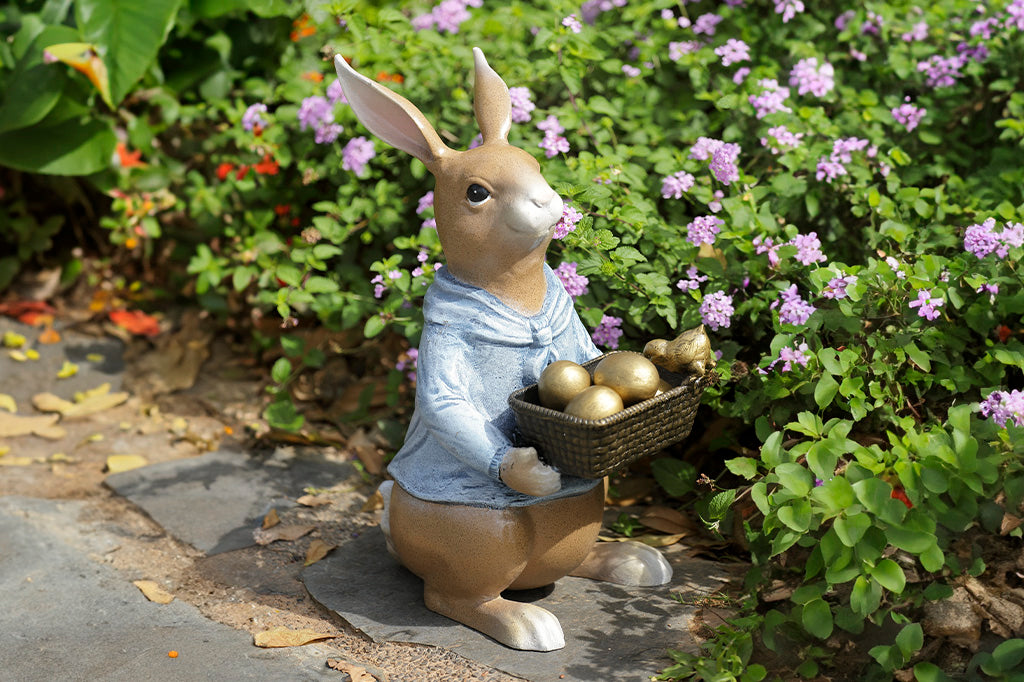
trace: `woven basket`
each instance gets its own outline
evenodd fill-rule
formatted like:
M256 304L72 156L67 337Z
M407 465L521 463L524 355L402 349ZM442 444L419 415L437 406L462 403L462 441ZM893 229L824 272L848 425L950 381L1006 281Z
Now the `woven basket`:
M538 386L534 384L510 394L509 402L518 423L520 444L536 447L540 457L563 473L585 478L601 478L626 466L639 458L656 452L685 438L690 432L707 378L673 373L658 367L661 378L674 388L655 397L633 405L611 416L596 420L582 419L539 405ZM622 351L616 351L591 360L583 365L593 375L594 368L601 360Z

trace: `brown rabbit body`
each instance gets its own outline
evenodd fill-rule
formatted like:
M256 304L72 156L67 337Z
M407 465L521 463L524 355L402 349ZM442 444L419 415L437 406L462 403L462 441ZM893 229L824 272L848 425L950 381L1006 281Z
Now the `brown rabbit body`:
M424 580L424 599L427 607L476 629L513 648L546 651L565 646L560 622L543 607L501 599L501 591L546 585L569 573L631 585L661 585L671 579L671 568L657 550L637 543L596 544L603 508L603 487L597 482L562 475L540 462L533 448L511 446L507 396L513 389L531 382L551 359L585 360L598 354L564 291L543 258L562 210L562 201L543 178L534 157L508 144L511 104L506 85L474 47L476 73L474 108L484 141L478 148L462 152L449 149L414 104L354 71L340 56L335 61L343 90L356 115L372 133L421 160L437 179L434 192L437 229L447 262L426 295L424 313L427 322L420 347L416 409L405 444L388 469L397 481L381 485L385 503L381 524L394 555Z

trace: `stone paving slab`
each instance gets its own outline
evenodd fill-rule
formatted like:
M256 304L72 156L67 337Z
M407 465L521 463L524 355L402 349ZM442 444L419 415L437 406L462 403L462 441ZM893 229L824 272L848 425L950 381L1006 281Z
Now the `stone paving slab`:
M21 415L34 413L30 397L42 392L50 392L69 400L75 393L91 389L104 383L110 383L112 392L120 390L122 385L124 345L121 341L110 337L100 338L83 335L70 330L61 330L62 340L59 344L45 345L36 343L42 328L29 326L0 315L0 338L6 331L14 332L26 337L26 348L33 348L39 352L39 360L18 362L11 358L9 349L0 347L0 392L15 397ZM66 360L78 365L78 373L65 379L57 379L57 374Z
M139 590L112 568L91 559L89 555L101 555L119 544L116 536L78 521L84 502L44 500L20 497L0 497L0 667L0 679L22 682L47 682L58 679L99 681L290 680L339 679L337 673L324 667L328 652L314 645L285 649L258 649L249 634L205 619L195 607L176 600L164 606L148 601ZM170 649L180 652L178 658L167 657Z
M192 458L163 462L106 477L106 485L141 508L170 534L210 555L256 545L252 534L271 507L284 508L291 507L306 487L330 487L359 474L351 463L331 461L318 454L297 454L289 448L281 448L270 458L261 458L243 452L219 451Z
M630 588L569 576L558 581L553 589L511 593L507 596L534 603L551 611L562 623L567 647L553 652L526 652L509 649L484 635L426 609L422 601L422 582L387 554L382 533L372 530L338 548L327 558L304 570L302 578L312 597L376 641L410 642L444 647L474 661L535 682L559 681L644 680L673 662L664 653L669 648L696 652L688 627L696 609L672 599L670 591L693 597L715 592L729 575L724 565L685 557L679 552L665 554L675 568L671 585L653 588Z

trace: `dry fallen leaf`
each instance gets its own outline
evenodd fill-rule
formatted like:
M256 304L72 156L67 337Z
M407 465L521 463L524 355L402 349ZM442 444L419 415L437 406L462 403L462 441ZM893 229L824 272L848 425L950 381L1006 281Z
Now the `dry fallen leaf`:
M37 340L40 344L49 345L59 343L61 339L61 334L51 327L47 327L40 335Z
M383 509L383 497L379 490L376 490L366 501L362 506L360 510L362 512L371 512L379 509Z
M293 541L311 532L315 527L310 525L308 526L293 524L287 525L278 525L268 530L260 529L256 529L254 533L254 539L257 544L262 545L267 545L277 540Z
M351 682L376 682L377 678L368 672L363 668L339 659L327 659L327 666L338 671L348 673Z
M0 458L0 467L5 466L26 466L35 462L34 458L29 457L15 456L5 456Z
M106 469L107 473L112 474L123 472L142 467L148 465L148 461L144 456L133 454L121 454L117 455L108 455L106 462Z
M1000 535L1006 535L1022 525L1024 523L1024 519L1015 515L1006 512L1001 523Z
M158 585L155 581L147 580L137 580L132 583L138 587L145 597L150 601L161 604L167 604L174 600L175 597Z
M72 418L90 415L114 407L123 403L131 396L126 392L109 393L110 383L105 383L88 391L76 393L74 402L68 401L51 393L41 393L33 396L32 401L36 409L45 412L57 412L66 418Z
M17 404L12 396L5 394L0 394L0 409L3 409L11 413L17 412Z
M353 450L368 472L372 475L378 475L383 471L384 465L384 451L378 447L376 443L369 437L365 429L359 428L350 438L348 442L348 449Z
M58 415L30 416L21 416L12 414L0 413L0 437L13 437L34 434L49 438L60 438L64 436L64 431L59 427L55 426L58 419Z
M311 543L307 551L305 559L304 566L309 566L324 558L324 557L337 546L328 544L322 540L318 539L314 539Z
M695 533L697 529L693 521L682 513L669 507L661 506L651 506L645 510L639 518L639 522L647 527L670 535Z
M319 633L309 629L293 630L280 626L254 635L254 645L264 648L270 648L300 646L316 641L333 638L333 634Z
M266 530L279 524L280 520L276 508L272 508L265 516L262 522L262 529Z
M333 500L325 496L313 495L303 495L296 500L298 504L310 507L315 507L325 505L332 504Z

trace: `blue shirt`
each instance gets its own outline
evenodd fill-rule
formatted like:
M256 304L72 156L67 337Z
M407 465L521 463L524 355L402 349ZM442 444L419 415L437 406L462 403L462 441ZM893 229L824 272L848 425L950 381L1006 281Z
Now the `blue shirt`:
M516 420L507 400L511 393L537 381L545 366L559 359L582 363L601 355L575 311L571 298L551 268L544 264L547 291L541 311L531 317L517 312L487 290L461 282L444 268L439 270L424 299L425 324L419 349L415 411L404 444L388 467L389 472L408 493L425 500L495 508L517 507L580 494L595 487L601 481L561 475L562 489L544 498L527 495L510 488L499 479L499 466L511 443Z

